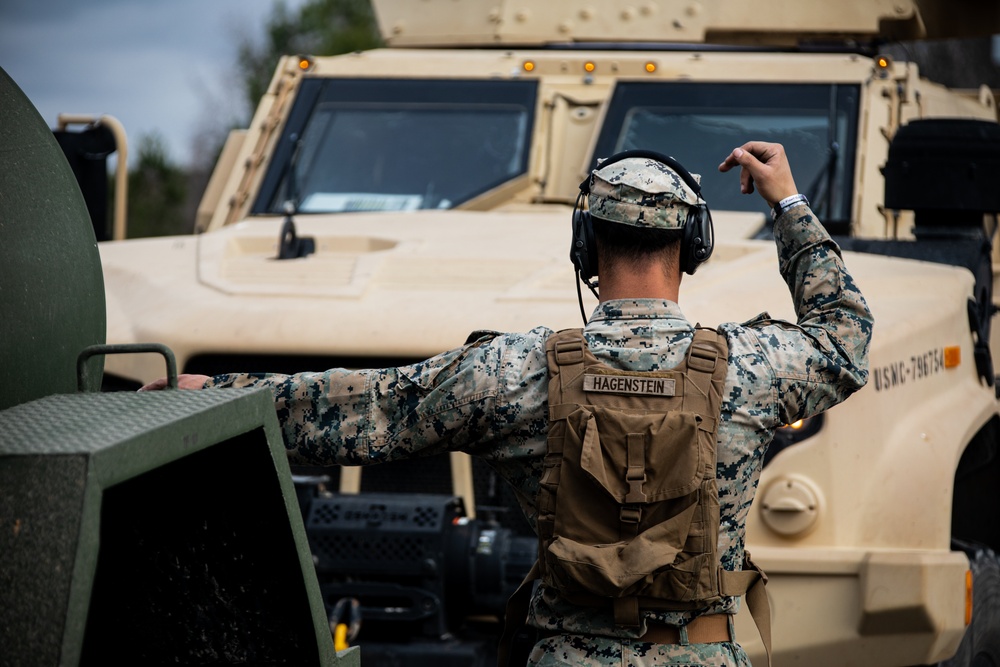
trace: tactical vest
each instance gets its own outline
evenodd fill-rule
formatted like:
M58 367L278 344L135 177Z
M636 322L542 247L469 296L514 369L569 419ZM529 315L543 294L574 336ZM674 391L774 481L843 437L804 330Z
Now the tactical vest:
M558 591L570 603L593 606L612 604L616 625L639 626L639 609L699 609L720 599L720 569L718 553L719 505L716 478L716 434L727 367L726 339L712 330L699 329L684 361L671 371L636 372L615 370L599 362L586 345L581 330L563 331L547 339L550 422L547 453L538 496L539 569L542 582Z
M533 579L538 578L572 604L610 608L619 627L638 627L640 610L700 610L726 596L747 595L748 606L760 631L770 665L770 612L762 583L767 580L746 554L742 571L722 570L718 552L720 517L717 482L717 432L728 361L726 338L714 330L698 328L684 361L672 370L643 372L617 370L599 362L587 347L581 329L561 331L547 339L549 419L548 445L537 500L538 562L509 602L499 664L507 665L516 625L525 619Z

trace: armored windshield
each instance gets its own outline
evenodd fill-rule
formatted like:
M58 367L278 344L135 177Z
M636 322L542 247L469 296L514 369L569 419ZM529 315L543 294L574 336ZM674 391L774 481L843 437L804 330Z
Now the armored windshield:
M328 212L439 209L452 208L526 172L537 85L531 81L347 79L306 79L303 84L267 173L253 213L281 213L285 201L296 200L300 212Z
M846 225L850 220L859 101L857 85L817 84L750 84L675 82L671 83L619 82L610 101L593 159L629 149L641 148L669 154L702 178L702 194L712 209L767 212L767 206L759 196L742 196L731 175L718 172L718 164L732 149L751 139L783 143L801 192L809 197L818 216L829 226Z

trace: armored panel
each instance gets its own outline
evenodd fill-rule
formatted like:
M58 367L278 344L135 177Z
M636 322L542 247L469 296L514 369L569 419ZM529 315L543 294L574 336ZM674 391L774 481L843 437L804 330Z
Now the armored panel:
M974 212L1000 212L1000 191L994 186L1000 179L1000 125L994 122L969 119L923 119L913 121L899 128L892 140L884 169L885 183L885 207L896 210ZM976 218L971 221L978 227L982 221Z
M618 2L592 3L581 0L559 0L539 4L522 1L473 0L464 3L462 12L453 11L453 0L426 0L420 4L393 0L374 0L373 5L383 40L390 46L457 46L539 45L579 42L729 43L791 45L801 41L854 39L863 43L875 39L939 39L994 34L1000 24L1000 11L988 0L967 0L958 7L940 0L842 0L838 2L775 3L740 0L719 0L709 3L688 3L652 0L641 3Z
M0 641L6 665L189 664L332 664L336 660L269 393L261 391L223 391L56 395L0 411L0 592Z

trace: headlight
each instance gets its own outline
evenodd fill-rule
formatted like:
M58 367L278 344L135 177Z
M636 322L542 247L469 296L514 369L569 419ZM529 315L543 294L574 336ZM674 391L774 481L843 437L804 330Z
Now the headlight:
M774 437L765 454L763 465L766 467L777 454L787 448L814 436L822 428L824 420L824 413L783 426L776 430Z

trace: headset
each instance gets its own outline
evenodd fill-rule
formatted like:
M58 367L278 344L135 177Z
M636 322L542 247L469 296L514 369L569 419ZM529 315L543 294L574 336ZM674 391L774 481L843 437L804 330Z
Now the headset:
M598 168L602 169L627 158L645 158L658 161L673 170L694 192L703 203L691 206L683 230L680 255L680 269L688 274L694 274L700 265L709 259L714 249L714 232L711 214L701 195L701 186L689 172L674 158L664 154L646 150L628 150L614 154L601 163ZM598 274L597 252L591 214L582 208L583 199L590 194L590 174L579 186L580 192L573 210L570 258L581 280L597 295L596 286L591 280Z

